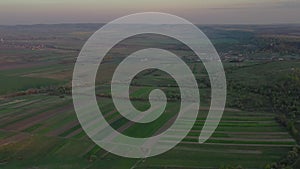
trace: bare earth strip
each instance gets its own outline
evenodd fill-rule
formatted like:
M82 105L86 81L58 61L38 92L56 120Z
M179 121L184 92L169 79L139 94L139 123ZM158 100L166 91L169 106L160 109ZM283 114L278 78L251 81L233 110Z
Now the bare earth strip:
M163 132L169 128L173 123L176 119L177 117L177 115L175 115L171 118L169 119L171 120L169 120L160 128L156 131L154 135L157 135Z
M266 139L260 138L227 138L215 137L211 137L212 140L219 140L234 141L258 141L273 142L294 142L294 139L290 138L264 138ZM193 136L189 136L187 137L191 137Z
M13 107L15 109L27 106L34 104L41 101L41 99L37 99L35 100L34 100L27 102L22 103L17 105Z
M240 143L242 144L230 143L201 143L204 145L211 145L228 146L237 146L254 147L291 147L294 145L282 144L246 144ZM181 145L185 145L183 144L190 145L199 145L199 143L197 142L184 141L180 142ZM159 142L163 143L171 143L174 141L166 140L164 140Z
M24 111L24 110L20 112L20 111L11 112L0 117L0 124L6 124L10 123L10 122L15 120L21 118L26 115L26 116L29 115L36 113L37 111L41 111L47 107L39 107L35 109L31 109L28 111ZM46 99L39 102L40 105L41 103L46 101L49 99ZM13 116L10 114L15 113Z
M30 134L26 133L18 133L15 135L2 140L0 140L0 146L2 146L13 143L19 142L26 139L30 137Z
M191 152L206 152L213 153L211 152L218 153L224 153L224 150L212 149L200 149L196 148L180 147L181 146L173 148L176 150L179 150ZM229 149L225 151L228 153L232 153L243 154L262 154L262 151L256 150L246 150L242 149L244 150L233 149Z
M82 132L83 130L84 129L80 128L76 130L65 137L66 138L70 138Z
M232 146L242 146L257 147L291 147L294 145L283 145L279 144L281 145L273 144L242 144L226 143L203 143L206 145L217 145ZM183 142L183 144L188 144L192 142L190 142ZM198 143L194 142L197 144L200 144Z
M224 112L225 111L237 112L241 112L241 110L232 108L225 108ZM202 111L209 111L210 109L210 107L200 107L199 110Z
M67 105L57 109L45 112L40 114L33 117L31 117L21 121L14 124L9 125L5 127L4 128L4 129L9 130L17 131L21 131L36 124L48 119L49 118L61 113L63 113L73 108L73 104L69 104Z
M214 140L227 141L248 141L263 142L267 142L265 143L272 142L294 142L294 139L290 138L241 138L233 137L229 138L225 137L210 137L210 140ZM165 140L171 139L173 138L177 138L181 136L171 135L166 135L165 138L166 138ZM187 136L184 138L189 139L193 139L197 140L199 138L195 136Z
M90 145L86 150L87 151L82 152L82 154L80 154L80 157L82 157L92 150L95 146L94 144Z
M225 131L215 131L215 133L226 134L241 135L288 135L288 133L286 132L241 132L227 131L229 132ZM209 131L194 130L190 130L190 132L194 133L207 132ZM184 130L169 130L171 131L175 131L180 132Z
M273 144L243 144L227 143L202 143L205 145L214 145L231 146L241 146L258 147L291 147L294 145L289 145L279 144L281 145ZM179 144L195 145L199 145L199 143L197 142L193 142L183 141ZM163 143L169 143L174 141L167 141L163 140L165 141L159 141Z
M0 63L0 70L8 70L26 68L31 68L35 66L37 66L48 65L45 63L40 63L42 62L36 63L16 63L9 62L5 63Z
M78 120L75 120L69 123L64 125L65 126L59 127L59 128L49 132L50 133L45 134L48 136L57 136L74 127L78 125L79 124Z
M78 134L84 130L81 128L78 129L66 136L66 138L69 138L74 136ZM109 116L114 114L115 112L116 114L116 110L114 110L104 115L105 118L109 117ZM119 118L117 119L112 119L115 120L115 121L119 119L121 118ZM110 123L112 123L111 121Z

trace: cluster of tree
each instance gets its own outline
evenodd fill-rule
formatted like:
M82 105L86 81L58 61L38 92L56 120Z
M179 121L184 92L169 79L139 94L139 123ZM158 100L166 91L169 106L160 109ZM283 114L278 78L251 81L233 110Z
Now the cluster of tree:
M265 169L292 169L293 164L296 162L299 157L300 153L300 148L299 146L295 146L291 151L289 151L287 155L282 159L278 162L275 162L271 164L267 164L265 167Z
M276 81L275 83L270 83L263 86L249 86L241 84L234 82L230 82L228 86L229 93L231 94L228 105L232 107L237 107L246 110L265 110L272 111L277 114L276 121L288 129L291 134L300 145L300 125L296 125L300 118L300 69L295 69L289 74ZM288 153L286 157L280 161L266 166L267 169L286 169L293 165L299 158L299 147L297 147Z
M288 128L290 132L296 140L300 143L299 129L296 124L297 120L300 119L300 101L299 103L300 97L300 70L295 70L293 74L287 78L283 79L273 87L273 91L271 95L271 100L273 107L274 111L279 114L278 115L276 119L279 123Z
M227 166L223 166L219 169L245 169L240 165L228 165Z
M249 86L232 81L228 81L228 100L227 105L230 107L235 107L244 110L254 111L255 110L265 110L270 111L271 109L271 104L268 97L261 93L264 91L264 87L260 86L260 87Z
M42 93L60 97L63 98L67 95L71 95L72 89L70 86L48 86L46 87L34 88L26 90L27 91L23 91L12 93L4 96L2 96L6 98L22 96L36 94L42 94Z
M11 97L15 97L29 95L36 94L40 93L40 90L38 89L27 89L29 90L17 92L6 95L4 97L8 98Z
M69 86L52 86L44 88L41 90L45 93L48 93L49 95L58 96L61 98L63 98L67 95L71 95L72 91L72 88Z
M246 110L271 110L278 114L278 121L288 127L288 120L295 121L300 115L300 79L300 69L295 69L292 74L283 77L279 80L274 83L271 83L259 86L259 85L255 86L247 85L232 81L228 81L229 98L228 102L229 106L234 107L240 108Z
M271 37L273 38L261 38L259 39L260 43L259 47L258 45L258 50L260 50L256 52L262 52L275 53L279 53L283 55L286 54L295 54L299 53L299 43L298 41L294 41L288 40L281 38L277 38Z

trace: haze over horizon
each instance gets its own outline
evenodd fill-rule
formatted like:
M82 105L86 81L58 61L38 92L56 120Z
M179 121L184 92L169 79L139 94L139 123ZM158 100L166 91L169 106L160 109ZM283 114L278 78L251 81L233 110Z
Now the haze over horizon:
M163 12L173 14L187 19L195 24L273 24L296 23L300 23L300 0L233 0L229 1L223 0L202 1L196 0L187 0L183 2L179 0L166 0L162 1L156 0L133 0L129 1L119 0L104 0L100 1L94 0L46 0L42 1L38 0L2 0L0 3L0 25L36 24L72 23L104 23L125 15L140 12Z

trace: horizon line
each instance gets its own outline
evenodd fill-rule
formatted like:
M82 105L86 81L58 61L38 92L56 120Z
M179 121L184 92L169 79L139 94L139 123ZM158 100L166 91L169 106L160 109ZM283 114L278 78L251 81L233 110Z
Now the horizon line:
M292 22L290 23L206 23L208 24L193 23L194 25L201 26L206 26L221 25L226 26L224 25L233 26L257 26L264 26L281 25L300 25L300 21L299 23ZM30 26L47 25L74 25L78 24L83 25L94 24L94 25L98 24L100 25L104 25L110 22L62 22L60 23L41 23L23 24L0 24L1 27L8 26ZM134 23L127 23L130 24L136 24ZM159 25L163 25L165 24L161 24ZM170 25L172 24L167 24ZM176 23L175 25L177 25Z

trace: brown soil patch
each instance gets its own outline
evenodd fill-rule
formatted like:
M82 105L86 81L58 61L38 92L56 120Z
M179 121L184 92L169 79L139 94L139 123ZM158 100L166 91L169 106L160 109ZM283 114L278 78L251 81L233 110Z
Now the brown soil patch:
M69 123L64 125L65 126L60 127L57 129L50 132L45 135L50 136L57 136L65 132L78 125L79 124L78 120L74 120L76 121L73 121Z
M64 113L69 110L73 108L73 104L69 104L67 105L57 109L45 112L32 117L28 118L16 123L9 125L5 127L4 128L4 129L9 130L21 131L36 124L46 120L49 119L49 118L61 113Z
M30 137L30 134L26 133L19 133L15 135L4 139L2 140L0 140L0 146L2 146L13 143L19 142L26 139Z

